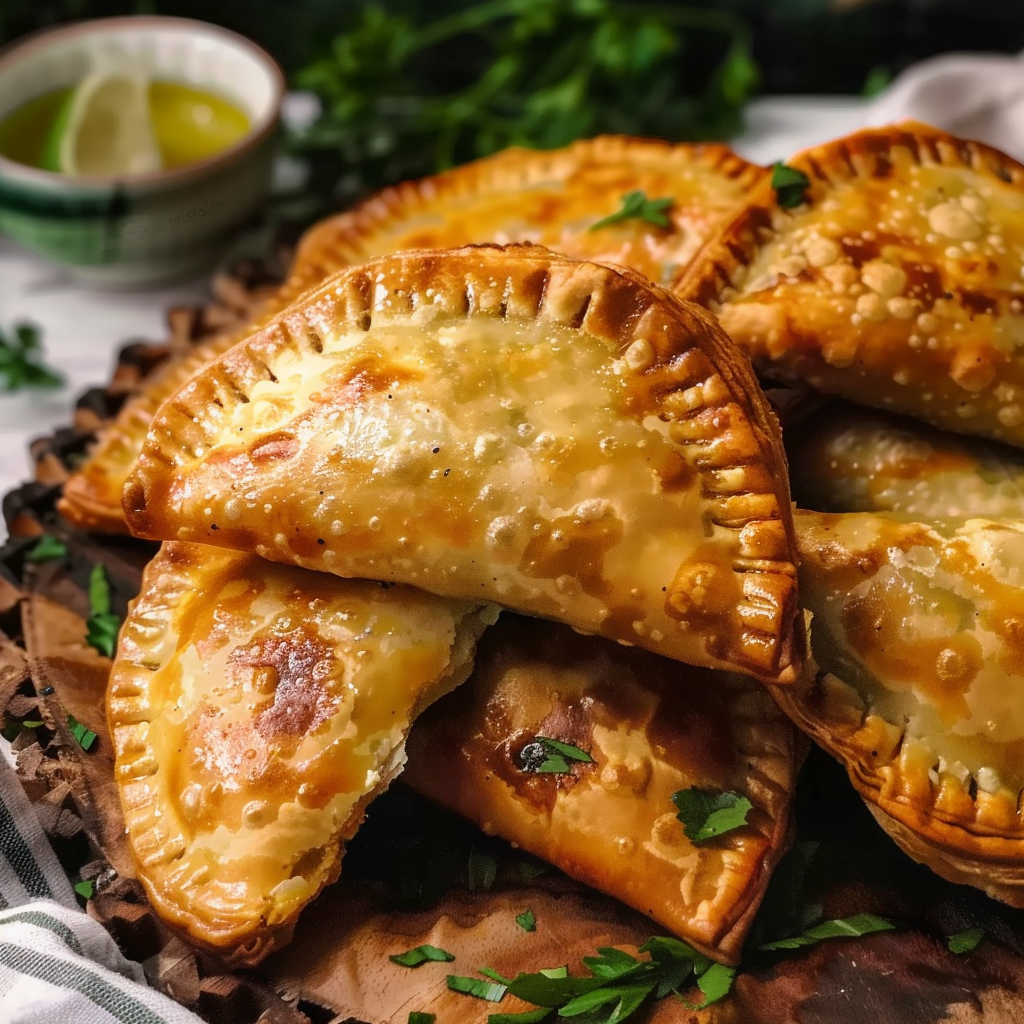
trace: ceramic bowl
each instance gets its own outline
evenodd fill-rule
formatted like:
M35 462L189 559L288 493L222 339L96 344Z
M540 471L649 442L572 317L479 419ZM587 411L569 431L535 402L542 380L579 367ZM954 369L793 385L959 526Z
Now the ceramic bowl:
M132 16L80 22L37 33L0 54L0 118L39 94L80 81L96 59L115 60L121 55L142 60L154 76L217 93L239 106L249 116L250 131L234 145L205 160L177 168L124 178L71 176L34 168L0 157L0 232L47 258L75 270L76 274L104 285L139 285L189 274L212 262L267 199L284 79L276 62L258 46L233 32L198 21L161 16Z

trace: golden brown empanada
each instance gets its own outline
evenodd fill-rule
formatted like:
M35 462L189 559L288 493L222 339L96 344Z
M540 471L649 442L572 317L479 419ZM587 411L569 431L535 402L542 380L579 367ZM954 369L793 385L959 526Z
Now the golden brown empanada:
M839 512L896 512L924 520L964 516L1009 519L1024 518L1024 454L1018 448L939 430L911 419L834 401L809 420L801 423L786 435L794 501L803 508Z
M912 121L890 126L867 129L797 154L788 163L809 178L804 203L783 210L768 179L759 185L745 210L695 259L676 287L677 294L707 306L763 372L784 380L804 380L819 389L869 405L901 411L947 428L1024 445L1024 277L1024 168L1000 152ZM791 185L783 201L800 195Z
M409 764L403 780L417 790L590 885L638 909L710 956L735 963L771 873L787 842L791 796L805 744L763 687L743 678L687 667L645 652L574 633L565 626L506 615L482 639L472 679L419 718L409 737ZM672 801L673 792L691 787L740 793L754 804L744 827L714 840L694 844L687 838ZM568 774L539 773L525 769L537 735L569 743L590 753L595 763L572 763Z
M289 935L300 910L339 873L343 844L360 824L366 804L403 768L405 734L416 713L469 675L475 642L495 609L437 598L409 588L345 580L261 561L255 556L196 545L166 544L145 571L142 591L123 627L108 694L108 717L131 853L152 904L166 921L233 963L254 963Z
M951 880L969 883L1010 904L1024 907L1024 827L1020 807L1024 766L1024 523L974 519L927 525L871 514L828 515L799 512L801 599L811 615L811 647L818 668L792 687L774 688L773 695L797 723L844 764L854 785L893 838L911 855Z
M281 310L337 269L406 248L443 248L475 242L533 241L569 255L628 265L656 281L670 281L766 173L719 144L688 145L608 135L552 151L511 150L432 177L386 189L347 212L324 220L309 230L300 243L288 280L263 306L262 318ZM201 366L225 352L239 337L227 333L202 344L190 360L167 369L138 396L129 400L112 426L104 431L91 455L66 484L60 506L63 516L85 529L126 532L120 496L157 408ZM623 194L643 190L649 199L672 198L667 228L636 216L593 231L596 222L618 209Z
M443 595L491 601L696 664L744 671L768 680L792 680L800 660L793 538L786 469L776 422L743 356L702 310L681 303L627 271L570 260L537 247L484 246L444 252L409 252L341 272L200 373L162 407L125 491L124 508L133 532L143 537L211 542L342 575L406 582Z

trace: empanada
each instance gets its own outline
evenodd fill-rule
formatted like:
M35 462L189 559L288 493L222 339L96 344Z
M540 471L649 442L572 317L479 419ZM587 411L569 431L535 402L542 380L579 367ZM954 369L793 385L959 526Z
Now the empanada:
M688 145L607 135L553 151L511 150L429 178L386 189L345 213L323 220L304 234L287 280L263 306L262 317L278 312L337 269L406 248L443 248L477 242L533 241L567 254L630 266L656 281L670 281L766 173L719 144ZM239 339L227 333L202 344L190 360L167 369L138 396L130 399L83 465L66 484L60 507L64 517L84 528L109 532L127 531L119 498L157 408L197 370ZM593 231L594 224L619 208L622 195L639 190L651 199L672 198L667 228L635 216Z
M801 596L810 614L811 651L818 667L795 686L772 690L781 706L810 735L844 764L851 780L888 832L909 854L953 881L969 883L1008 903L1024 907L1024 828L1020 808L1024 765L1024 523L975 519L928 525L868 514L824 515L797 513L801 555Z
M1024 518L1024 453L1015 447L938 430L915 420L834 401L809 420L799 424L785 436L794 498L799 507L834 512L896 512L922 520L963 516L1008 519Z
M784 210L770 181L761 182L745 210L696 258L675 289L680 296L703 304L719 316L725 330L752 355L756 368L783 380L797 380L865 404L904 412L946 428L1024 445L1024 277L1024 168L1000 152L912 121L866 130L796 154L788 163L809 179L801 203L799 185L783 190L783 202L800 204Z
M680 303L628 271L570 260L538 247L482 246L444 252L408 252L341 272L201 372L161 408L125 491L123 507L137 536L214 543L341 575L404 582L447 596L491 601L703 666L736 669L776 682L793 679L801 656L788 482L777 424L743 356L703 310Z
M741 677L686 667L643 651L576 634L564 626L504 614L482 640L471 680L420 717L410 735L405 783L584 882L633 906L710 956L735 962L773 869L787 842L791 796L805 744L763 687ZM693 787L738 793L753 802L745 826L717 839L691 844L671 800L674 791ZM538 773L526 769L537 735L569 743L590 753L595 763L573 763L566 774Z
M469 675L476 638L496 614L493 608L434 597L409 588L346 580L264 562L255 556L196 545L166 544L145 571L142 591L123 627L108 694L108 720L115 750L116 773L132 856L152 904L164 919L232 963L253 963L289 935L300 910L339 872L343 844L360 824L366 804L403 768L405 735L416 713Z

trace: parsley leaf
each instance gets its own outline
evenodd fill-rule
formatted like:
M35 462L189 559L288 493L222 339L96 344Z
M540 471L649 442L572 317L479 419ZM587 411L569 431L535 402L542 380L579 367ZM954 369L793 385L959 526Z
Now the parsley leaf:
M529 909L517 915L515 919L518 925L526 932L534 932L536 929L536 921L534 913Z
M57 371L44 364L42 357L42 348L38 328L31 324L23 322L15 325L10 335L0 331L0 378L4 378L4 391L11 392L24 388L54 389L63 385L64 377Z
M427 962L450 962L455 960L455 956L449 952L433 945L424 944L402 953L389 956L390 961L401 966L412 968L416 968Z
M91 898L94 894L95 889L94 882L90 880L83 880L74 884L73 888L76 893L87 899Z
M732 791L716 792L695 787L676 791L671 798L678 810L677 818L683 823L685 836L692 842L699 843L724 834L744 825L752 805L748 798Z
M467 865L468 883L471 892L490 890L494 883L497 872L497 863L494 857L487 853L475 849L470 852Z
M864 913L841 919L835 919L823 922L796 936L767 943L756 948L761 951L788 950L814 945L823 940L835 938L857 937L876 932L895 929L895 925L886 919L870 914Z
M508 986L496 982L462 976L447 975L447 987L452 991L473 996L477 998L493 1002L500 1002L508 990Z
M89 589L90 616L87 621L87 629L86 640L89 645L108 658L113 656L120 627L120 619L111 612L111 590L109 580L102 564L95 564L90 574Z
M417 1011L410 1011L406 1024L433 1024L436 1020L436 1014Z
M948 936L948 949L954 953L962 954L974 951L986 934L984 928L971 928Z
M570 772L570 762L585 763L594 763L593 757L586 751L576 746L544 736L537 736L533 742L525 746L519 753L524 772L562 774Z
M68 550L65 544L57 538L50 534L44 534L39 539L37 543L27 551L24 557L27 562L38 563L58 559L64 557Z
M487 1017L488 1024L540 1024L551 1016L553 1012L552 1008L541 1007L539 1009L510 1014L492 1014Z
M693 1005L687 1004L688 1008L696 1010L704 1008L724 998L731 991L737 969L719 963L715 963L697 978L697 984L704 997L701 1003Z
M88 751L93 745L97 738L97 734L81 723L70 714L67 717L68 726L73 736L83 750Z
M784 209L792 209L802 204L806 199L806 191L810 186L811 182L807 175L798 169L790 167L781 161L775 163L772 168L771 184L776 193L777 203Z
M623 196L621 209L603 218L592 225L589 230L594 231L628 219L639 219L665 229L670 226L670 220L664 211L673 205L674 199L670 197L649 200L641 190L634 190Z

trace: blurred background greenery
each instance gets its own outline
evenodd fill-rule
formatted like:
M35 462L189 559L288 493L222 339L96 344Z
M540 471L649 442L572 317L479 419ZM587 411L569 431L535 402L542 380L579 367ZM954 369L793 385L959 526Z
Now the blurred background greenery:
M27 32L67 20L131 13L157 13L199 18L232 28L256 40L280 60L293 86L316 91L323 105L319 121L290 144L312 162L314 190L343 200L380 185L423 174L515 144L549 147L601 132L621 132L677 139L727 138L741 127L743 102L758 93L858 93L880 89L907 64L937 53L958 50L1013 52L1024 48L1024 0L663 0L659 3L613 0L307 0L0 0L0 45Z

